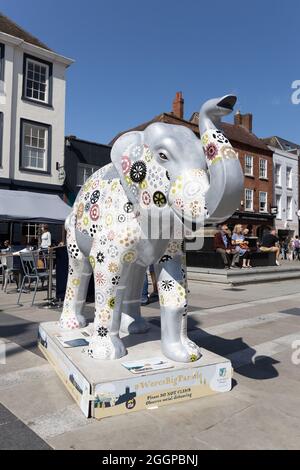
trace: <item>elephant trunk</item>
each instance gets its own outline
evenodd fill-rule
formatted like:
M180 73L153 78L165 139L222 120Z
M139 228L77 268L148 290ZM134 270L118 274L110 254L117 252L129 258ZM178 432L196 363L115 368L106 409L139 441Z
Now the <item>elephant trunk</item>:
M224 221L232 215L239 205L243 188L243 172L237 154L234 150L229 141L217 127L221 117L231 112L236 101L236 97L231 95L227 95L222 98L214 99L207 101L202 107L199 114L199 129L203 148L208 168L208 172L210 183L205 195L206 206L207 210L206 222L213 223Z

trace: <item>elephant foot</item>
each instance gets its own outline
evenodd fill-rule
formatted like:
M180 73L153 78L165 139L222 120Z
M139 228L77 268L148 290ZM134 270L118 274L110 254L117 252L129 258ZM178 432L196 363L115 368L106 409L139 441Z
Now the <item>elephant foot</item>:
M121 326L120 328L123 333L132 334L139 334L146 333L149 329L150 328L148 323L145 319L141 317L137 318L134 318L127 314L123 313L122 315Z
M85 318L82 315L78 314L79 315L67 316L62 315L59 321L60 327L60 328L69 330L72 329L78 329L82 328L86 326L86 322Z
M170 359L176 362L183 362L187 363L196 361L202 357L202 355L199 347L189 339L186 339L181 342L175 343L170 343L167 341L162 341L162 350L165 356Z
M97 335L91 338L88 348L87 352L90 357L94 359L108 360L117 359L123 357L127 352L125 347L122 341L119 337L115 336L111 336L101 337Z

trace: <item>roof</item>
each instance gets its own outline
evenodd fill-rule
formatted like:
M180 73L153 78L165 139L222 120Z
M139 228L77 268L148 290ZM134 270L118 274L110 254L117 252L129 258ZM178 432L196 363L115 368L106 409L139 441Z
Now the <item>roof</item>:
M30 221L38 223L59 223L59 222L63 223L72 209L57 195L24 191L19 191L0 189L0 221Z
M65 136L65 141L69 140L69 141L82 143L84 144L93 145L101 147L103 147L111 149L111 145L107 144L97 143L99 142L90 141L83 139L81 139L73 135L68 135L70 136Z
M266 144L254 134L248 131L244 126L222 122L221 122L219 127L223 130L229 140L238 143L265 151L270 154L270 150ZM186 126L192 130L198 137L199 135L198 123L199 113L194 112L190 121L185 120L178 117L172 113L163 113L155 117L151 120L133 128L128 130L128 131L139 130L144 130L149 125L155 122L161 122ZM111 146L121 134L127 131L125 131L118 134L110 143Z
M0 32L19 38L30 44L34 45L47 50L51 51L51 49L37 38L22 28L9 18L0 12Z
M300 149L300 145L287 140L277 136L272 136L260 140L267 144L280 149L286 151L293 153L298 154Z

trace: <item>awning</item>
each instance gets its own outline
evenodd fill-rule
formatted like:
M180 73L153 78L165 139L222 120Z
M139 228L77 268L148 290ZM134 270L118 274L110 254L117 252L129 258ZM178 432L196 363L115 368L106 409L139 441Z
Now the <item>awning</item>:
M37 223L63 223L72 209L56 195L23 191L4 190L0 188L0 221L6 221L27 222L31 221Z

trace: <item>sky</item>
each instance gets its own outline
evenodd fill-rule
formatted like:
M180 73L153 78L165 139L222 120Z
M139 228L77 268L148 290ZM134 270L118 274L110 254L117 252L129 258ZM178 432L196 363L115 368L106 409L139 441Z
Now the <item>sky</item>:
M296 80L300 80L300 2L296 0L253 0L249 2L237 0L53 0L46 2L39 0L0 0L0 10L57 52L75 60L67 72L66 121L65 135L75 135L79 138L107 144L117 133L147 121L160 113L171 111L173 99L177 91L182 91L185 102L185 118L189 119L194 111L198 111L202 103L207 99L230 93L236 94L238 98L237 107L242 113L253 112L253 132L260 137L276 135L300 144L300 104L293 104L291 98L293 91L291 85Z

